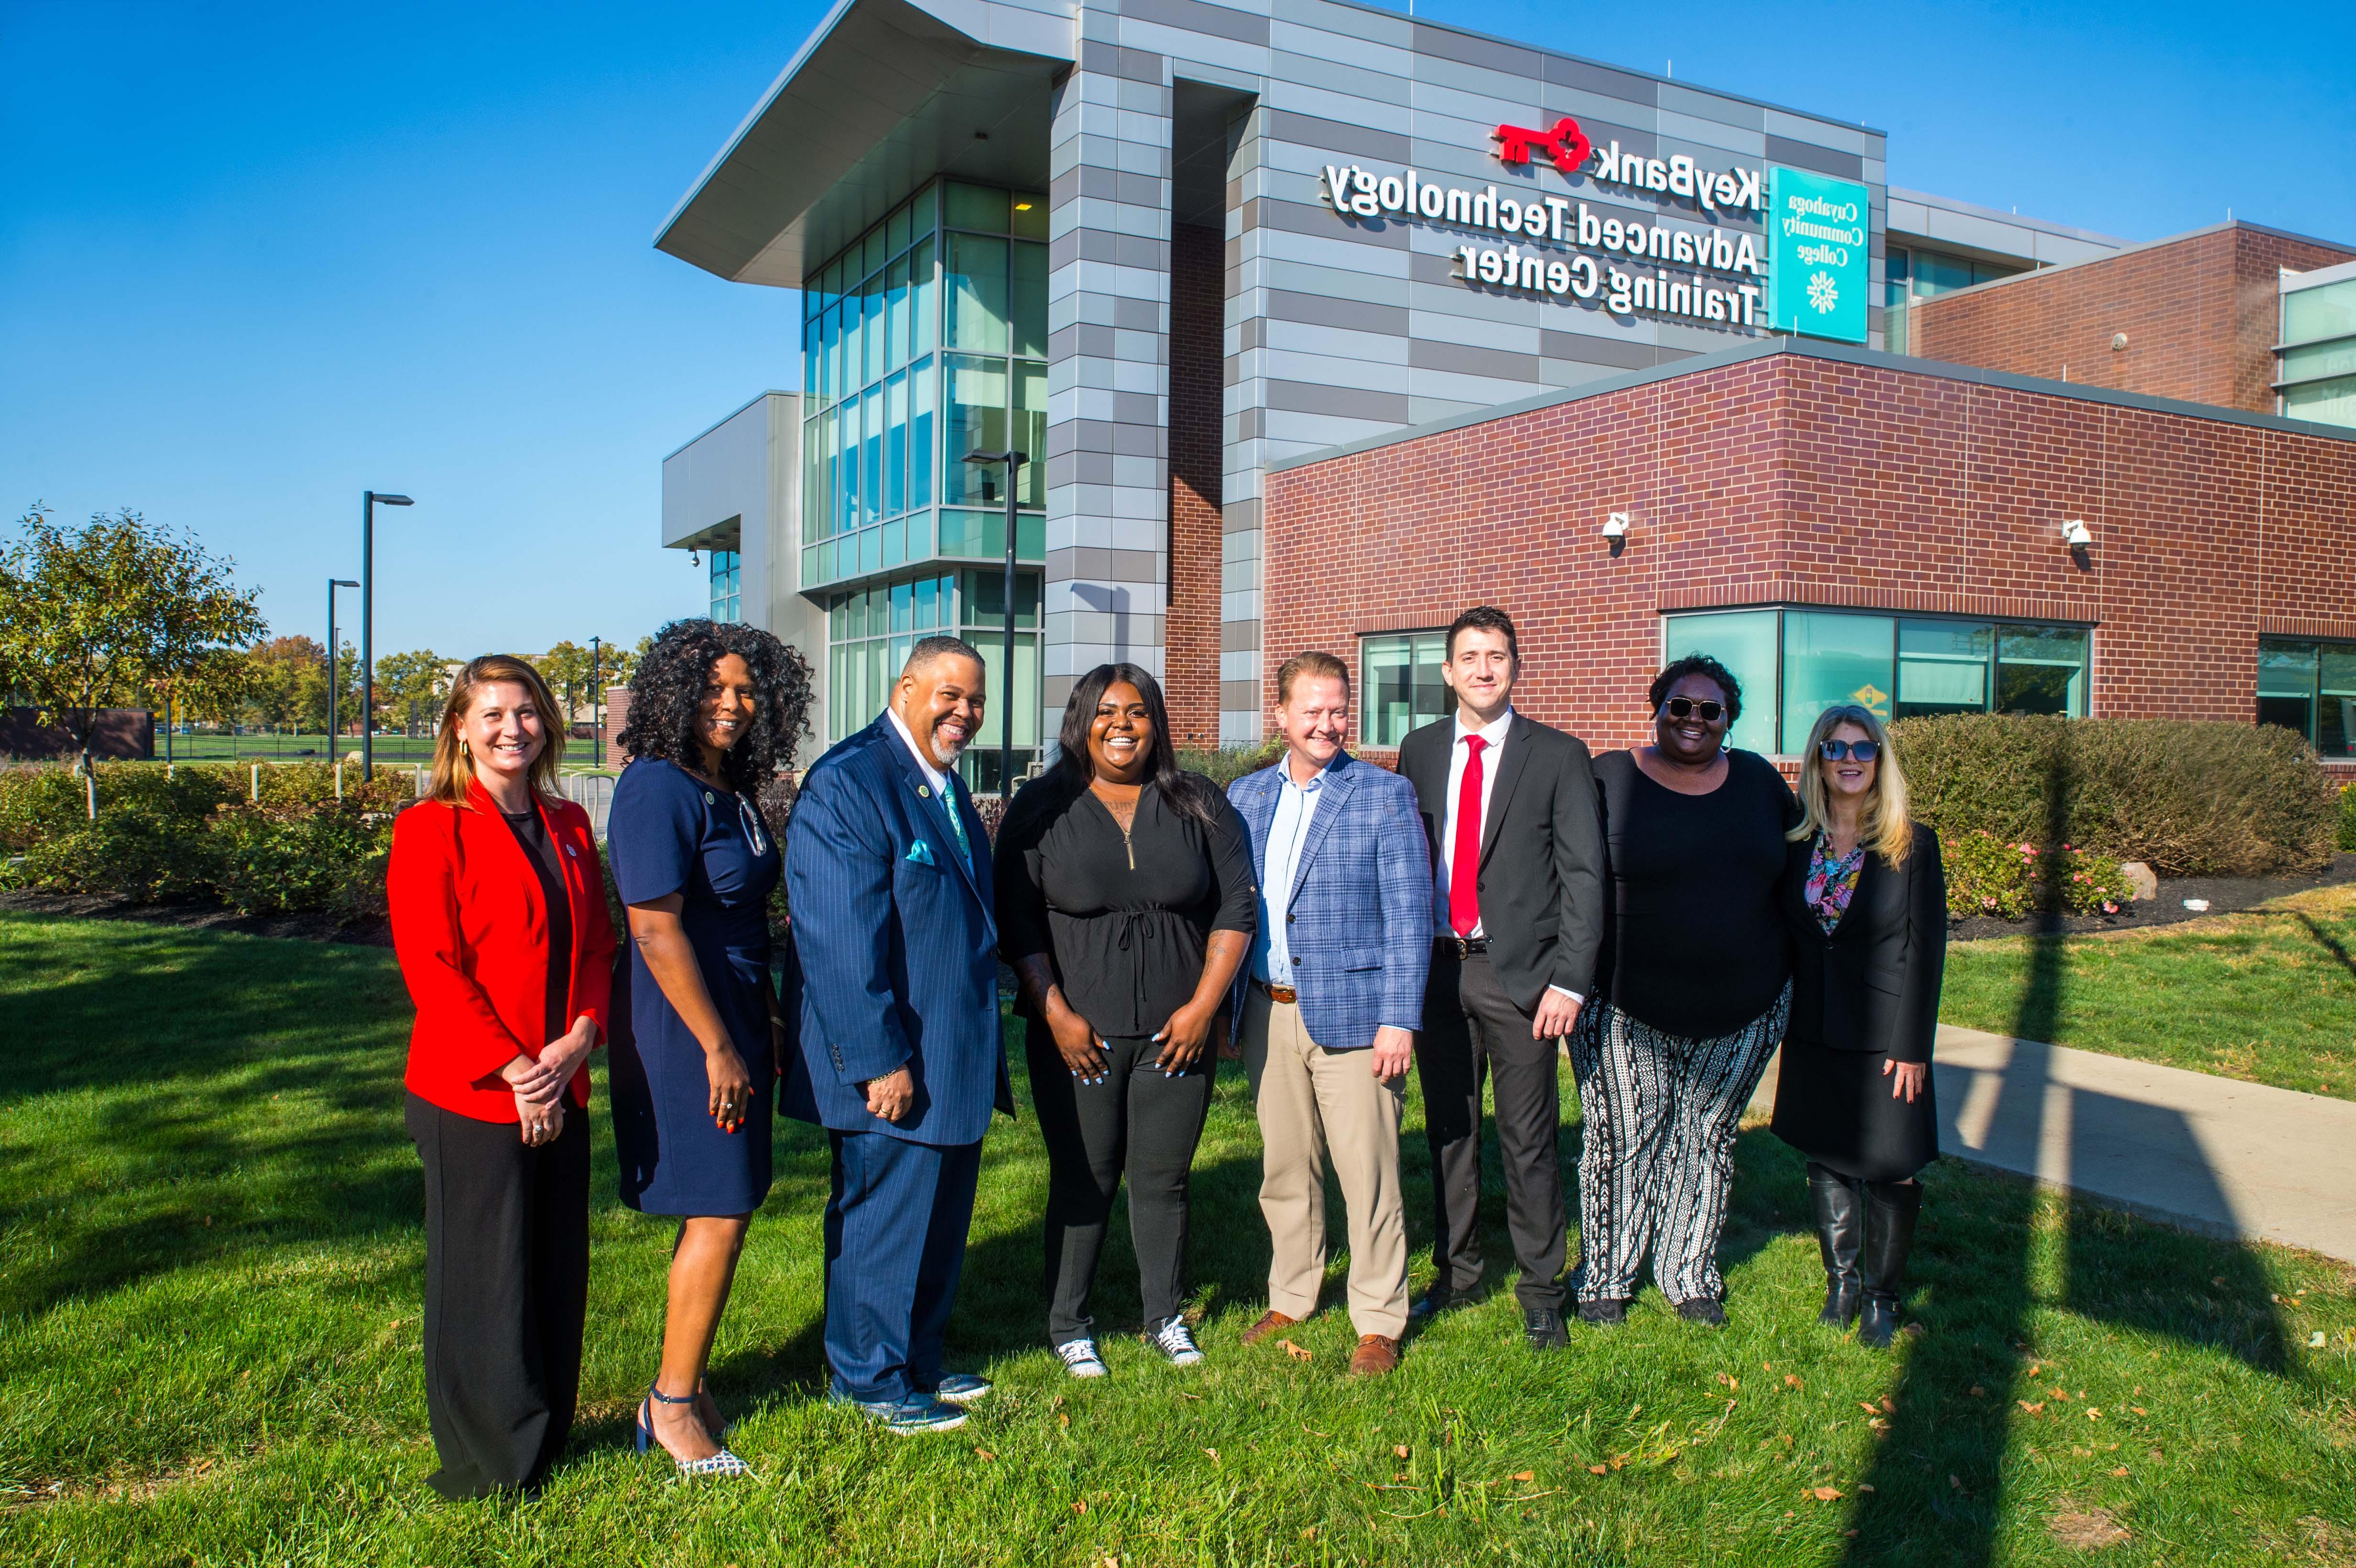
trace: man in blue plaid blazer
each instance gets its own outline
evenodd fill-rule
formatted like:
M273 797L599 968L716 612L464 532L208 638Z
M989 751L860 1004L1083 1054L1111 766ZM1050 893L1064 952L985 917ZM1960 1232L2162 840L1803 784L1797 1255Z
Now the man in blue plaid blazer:
M1228 793L1249 830L1262 902L1251 964L1240 985L1242 1051L1264 1140L1261 1206L1273 1242L1269 1311L1244 1334L1246 1345L1261 1341L1313 1313L1325 1264L1324 1171L1330 1159L1348 1209L1349 1309L1360 1339L1350 1364L1354 1375L1376 1375L1395 1370L1408 1317L1408 1250L1400 1190L1398 1131L1414 1032L1419 1026L1432 939L1431 871L1414 789L1405 779L1344 753L1350 699L1348 667L1328 653L1306 653L1280 668L1276 722L1288 749L1277 764L1237 781Z

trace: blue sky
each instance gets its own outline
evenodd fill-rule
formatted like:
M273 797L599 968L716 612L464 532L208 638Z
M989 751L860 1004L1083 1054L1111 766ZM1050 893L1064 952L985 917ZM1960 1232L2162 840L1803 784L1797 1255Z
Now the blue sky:
M795 296L723 283L652 250L651 233L823 12L816 4L319 6L0 0L0 471L8 517L40 499L70 519L125 505L195 531L261 588L274 631L323 635L325 578L357 575L359 493L371 485L418 498L380 528L377 647L466 655L598 635L628 641L703 602L699 575L655 545L660 456L766 387L791 385ZM1575 7L1518 0L1417 0L1417 14L1886 129L1892 183L2143 240L2235 216L2348 242L2356 230L2356 5L2051 5Z

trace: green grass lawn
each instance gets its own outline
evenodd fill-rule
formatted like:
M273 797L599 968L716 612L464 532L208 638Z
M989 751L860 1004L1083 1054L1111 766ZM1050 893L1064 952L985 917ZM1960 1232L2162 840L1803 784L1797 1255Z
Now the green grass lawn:
M1679 1323L1648 1289L1625 1330L1542 1359L1523 1350L1509 1292L1411 1340L1402 1372L1375 1384L1346 1381L1347 1322L1331 1310L1293 1335L1311 1360L1236 1344L1259 1308L1268 1246L1256 1210L1257 1141L1240 1077L1223 1075L1198 1166L1194 1266L1209 1363L1177 1372L1137 1345L1133 1263L1117 1240L1098 1304L1114 1375L1090 1386L1067 1382L1044 1346L1038 1232L1045 1162L1028 1120L992 1132L951 1360L1001 1385L963 1433L917 1441L884 1437L819 1402L822 1139L790 1125L716 1355L713 1380L757 1481L689 1485L625 1448L629 1414L653 1368L669 1228L619 1209L601 1103L585 1409L572 1448L539 1502L441 1505L421 1484L432 1467L419 1376L420 1186L398 1114L408 1009L386 953L140 926L0 916L0 1563L2103 1563L2348 1562L2356 1552L2356 1271L2308 1255L2189 1236L1948 1164L1933 1170L1911 1313L1928 1331L1884 1357L1812 1325L1820 1284L1799 1161L1762 1129L1745 1134L1726 1253L1732 1325L1720 1332ZM1412 1230L1428 1241L1419 1109L1409 1101ZM1494 1274L1509 1254L1499 1225L1488 1237Z
M2060 938L1999 938L1950 946L1940 1014L1950 1023L2342 1098L2356 1099L2356 887L2336 886L2296 894L2252 911L2143 931ZM2051 984L2031 989L2031 970L2041 969Z

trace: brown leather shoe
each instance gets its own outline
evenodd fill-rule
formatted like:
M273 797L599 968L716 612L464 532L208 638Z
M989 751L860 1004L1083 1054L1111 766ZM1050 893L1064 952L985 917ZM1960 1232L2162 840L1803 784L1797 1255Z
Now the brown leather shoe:
M1273 1335L1297 1325L1300 1320L1270 1308L1241 1335L1241 1344L1248 1347L1255 1345Z
M1398 1369L1400 1358L1398 1339L1377 1335L1365 1335L1361 1337L1350 1360L1348 1371L1351 1376L1372 1376L1387 1374Z

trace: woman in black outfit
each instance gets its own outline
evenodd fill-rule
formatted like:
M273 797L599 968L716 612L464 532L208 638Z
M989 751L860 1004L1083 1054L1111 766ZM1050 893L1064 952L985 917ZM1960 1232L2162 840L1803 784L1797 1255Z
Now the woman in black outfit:
M1772 1130L1807 1156L1811 1202L1829 1287L1819 1321L1838 1329L1862 1316L1858 1337L1867 1346L1887 1347L1897 1328L1897 1303L1922 1197L1914 1175L1939 1152L1929 1066L1936 1028L1947 924L1946 897L1937 837L1908 817L1906 783L1878 718L1862 707L1842 706L1820 715L1803 754L1800 795L1805 815L1791 833L1781 906L1794 945L1793 999Z
M997 841L997 911L1001 953L1019 974L1031 1088L1051 1160L1044 1253L1051 1339L1073 1377L1104 1375L1087 1307L1114 1198L1125 1169L1147 1331L1170 1363L1189 1366L1203 1359L1181 1314L1191 1164L1207 1114L1215 1067L1211 1033L1250 943L1256 922L1253 868L1246 827L1215 785L1176 766L1162 689L1148 672L1126 663L1098 666L1077 683L1066 708L1055 766L1017 794Z
M1796 805L1772 763L1722 744L1742 702L1738 680L1715 659L1694 655L1673 662L1652 682L1655 742L1596 759L1610 876L1608 930L1597 1003L1583 1008L1569 1044L1585 1123L1580 1169L1582 1259L1573 1277L1580 1318L1595 1326L1622 1323L1648 1247L1656 1281L1684 1319L1722 1325L1723 1282L1714 1257L1728 1203L1739 1119L1783 1033L1789 996L1789 941L1774 901Z

